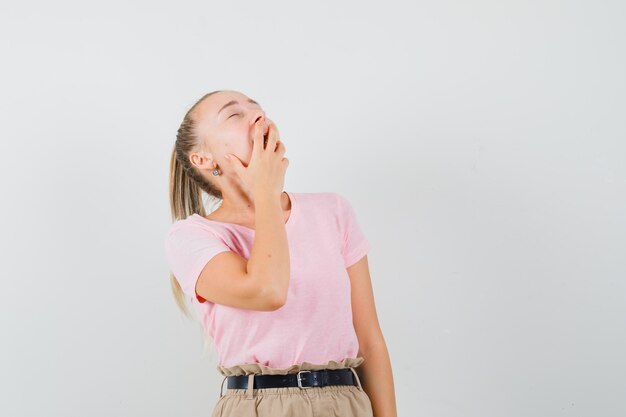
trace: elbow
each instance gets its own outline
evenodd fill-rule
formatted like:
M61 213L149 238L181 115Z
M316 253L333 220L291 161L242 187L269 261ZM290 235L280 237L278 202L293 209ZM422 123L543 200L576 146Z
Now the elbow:
M269 311L274 311L279 309L285 305L286 303L286 296L281 293L277 293L275 292L273 296L268 299L268 305Z
M264 306L263 311L274 311L280 308L285 305L286 301L287 295L286 291L279 290L274 288L270 286L264 285L257 292L262 305Z

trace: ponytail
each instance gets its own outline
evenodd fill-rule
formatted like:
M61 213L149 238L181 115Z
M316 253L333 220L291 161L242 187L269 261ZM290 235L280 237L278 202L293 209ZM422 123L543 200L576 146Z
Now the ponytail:
M205 98L223 90L217 90L203 96L187 111L177 132L176 141L173 148L170 160L170 170L169 197L172 223L185 218L195 213L205 218L206 212L202 198L203 192L220 200L223 198L221 191L201 175L189 160L188 155L203 146L196 130L196 119L194 119L194 110ZM176 303L186 317L190 317L189 311L185 302L185 296L179 283L174 274L170 272L170 279L171 287Z

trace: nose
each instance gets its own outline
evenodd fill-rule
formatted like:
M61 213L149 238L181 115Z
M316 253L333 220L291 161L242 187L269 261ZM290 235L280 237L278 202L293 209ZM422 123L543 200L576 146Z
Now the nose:
M253 126L260 118L264 123L266 118L265 113L263 110L255 110L252 114L251 121L251 125Z

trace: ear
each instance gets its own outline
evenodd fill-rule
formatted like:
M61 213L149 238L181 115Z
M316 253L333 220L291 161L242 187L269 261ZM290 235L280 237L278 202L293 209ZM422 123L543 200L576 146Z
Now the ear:
M192 152L189 156L190 161L192 165L198 169L205 170L212 170L217 167L212 154L210 153L206 153L201 151L199 152Z

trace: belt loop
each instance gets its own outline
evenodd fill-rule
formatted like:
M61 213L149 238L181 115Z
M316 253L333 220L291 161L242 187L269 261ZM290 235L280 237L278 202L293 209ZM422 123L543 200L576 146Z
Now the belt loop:
M246 399L253 399L253 395L254 379L255 374L253 373L252 373L248 375L248 384L246 394Z
M225 376L221 384L220 393L220 399L223 395L222 390L223 392L223 387L224 383L228 377L229 376Z
M361 382L357 373L356 374L356 370L351 367L349 368L353 373L354 375L356 380L357 380L359 390L364 391L362 387Z

